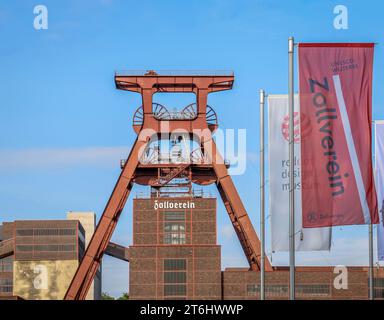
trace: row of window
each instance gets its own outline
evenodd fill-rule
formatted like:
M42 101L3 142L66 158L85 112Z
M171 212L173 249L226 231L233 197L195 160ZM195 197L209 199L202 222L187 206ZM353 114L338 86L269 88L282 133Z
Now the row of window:
M3 272L12 272L13 270L13 263L0 263L0 273Z
M19 236L72 236L76 235L76 229L70 228L36 228L32 229L16 229L16 235Z
M186 267L187 267L186 263L186 259L164 259L164 297L174 297L176 296L182 299L186 297Z
M0 286L0 293L12 293L13 291L13 287L12 285L10 286Z
M319 296L327 296L331 294L331 290L329 285L325 284L313 284L315 285L309 284L311 285L296 285L296 290L295 288L296 295L300 296L301 295L306 296L310 295ZM278 285L269 285L265 286L265 294L272 296L284 296L288 295L289 289L289 285L282 285L276 284ZM259 295L260 291L260 285L251 284L247 286L247 296L254 296Z
M380 289L375 289L374 292L374 297L377 298L384 299L384 288L378 288Z
M186 221L180 221L178 222L165 222L164 227L164 244L170 244L177 245L186 244L185 222Z
M55 251L64 252L75 252L76 250L76 245L66 244L60 245L62 244L56 245L44 245L38 244L40 245L17 245L16 248L17 251L22 252L40 251L45 252L57 252Z
M164 244L168 244L177 245L186 244L185 221L185 212L175 212L169 211L171 212L164 212L164 220L166 221L164 224Z
M8 278L4 279L0 279L0 286L12 286L13 284L13 280L11 279L7 279Z
M372 279L374 280L374 286L377 287L384 287L384 278L376 278ZM368 280L368 287L369 285L369 278Z
M13 264L0 264L0 273L3 272L12 272L13 270Z
M164 220L167 221L185 221L185 213L183 212L165 212L163 213L164 217Z

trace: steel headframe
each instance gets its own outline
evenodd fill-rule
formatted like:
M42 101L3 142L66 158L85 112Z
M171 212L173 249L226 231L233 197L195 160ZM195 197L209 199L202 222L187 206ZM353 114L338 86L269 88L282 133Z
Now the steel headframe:
M131 73L115 74L115 83L117 89L140 93L142 97L142 103L141 120L134 123L134 128L138 135L129 155L123 166L122 170L90 242L66 293L65 300L85 299L88 290L100 265L101 260L107 248L114 230L134 183L151 184L155 179L143 180L143 172L147 169L155 173L156 166L160 167L164 164L140 164L140 158L153 136L158 137L177 132L189 133L190 137L198 141L205 160L201 163L191 163L192 175L196 175L195 182L203 184L215 182L228 214L252 270L260 270L260 242L229 173L225 162L220 154L212 137L212 133L217 127L217 121L213 127L207 116L207 98L209 93L232 89L234 78L233 73L219 72L210 74L196 73L189 74L157 73L152 70L145 73L135 72ZM162 119L153 112L153 95L158 92L192 92L196 94L196 116L183 118L178 117ZM271 263L265 258L265 271L272 271Z

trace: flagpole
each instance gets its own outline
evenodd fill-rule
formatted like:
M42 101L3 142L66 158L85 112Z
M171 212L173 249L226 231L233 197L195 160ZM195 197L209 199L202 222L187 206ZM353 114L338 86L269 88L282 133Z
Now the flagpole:
M369 225L369 298L370 300L374 300L374 290L373 271L373 226L371 222Z
M371 222L368 227L369 229L369 298L370 300L374 300L374 283L373 266L374 262L373 259L373 226ZM376 127L376 123L374 119L373 122L374 126L375 150L375 154L373 155L374 159L374 182L378 178L377 175L376 156L377 152Z
M260 91L260 222L261 250L260 283L260 300L265 300L265 189L264 154L264 105L265 93L262 88Z
M371 222L368 226L369 232L369 298L370 300L374 300L374 290L373 271L373 226ZM374 125L375 148L375 152L377 152L376 147L376 125ZM376 162L375 165L374 163L375 167L374 173L376 173Z
M290 300L295 300L295 245L294 210L294 140L294 71L294 38L289 36L288 43L288 60L289 65L288 70L288 82L289 104L289 175L290 186L289 203L289 245L290 275L290 287L289 296Z

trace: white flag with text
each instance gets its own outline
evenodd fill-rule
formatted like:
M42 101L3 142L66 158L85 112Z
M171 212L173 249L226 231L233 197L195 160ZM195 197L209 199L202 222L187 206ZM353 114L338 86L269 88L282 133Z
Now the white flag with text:
M271 218L272 236L272 251L289 251L289 118L288 95L268 95L268 118L269 138L268 142L269 148L269 210ZM331 228L327 227L321 228L302 228L301 195L301 172L300 168L301 162L300 141L300 137L305 135L311 128L309 120L304 117L299 118L299 99L295 95L294 131L295 151L294 164L295 186L295 247L296 251L310 251L329 250L331 243ZM300 120L305 123L302 123L303 133L300 132Z

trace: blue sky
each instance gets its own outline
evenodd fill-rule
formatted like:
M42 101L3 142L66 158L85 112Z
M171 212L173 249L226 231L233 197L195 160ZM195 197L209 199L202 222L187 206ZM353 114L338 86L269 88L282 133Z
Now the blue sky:
M258 89L263 88L269 93L287 93L287 37L294 36L297 42L378 42L375 53L373 111L374 119L384 119L384 113L381 108L384 102L381 86L384 79L383 23L381 13L384 7L381 1L231 1L172 1L74 0L62 1L0 0L0 221L20 219L63 219L68 210L92 210L100 215L111 192L119 172L119 159L127 156L135 137L131 124L132 114L140 104L140 95L115 90L113 78L114 71L124 69L182 69L234 70L236 79L233 90L211 95L208 100L218 113L221 128L247 129L247 173L233 178L258 231L259 136ZM331 253L297 253L298 264L367 264L367 227L353 227L334 228L334 241ZM219 200L218 215L218 230L219 242L222 246L223 266L246 266L246 262L223 207ZM128 265L106 257L103 262L103 290L117 296L128 289ZM112 240L128 245L131 241L131 201L128 202ZM338 4L346 5L349 11L349 30L337 30L333 28L333 7ZM49 29L37 31L33 27L33 7L39 4L47 5L49 15ZM273 263L282 265L288 262L287 254L273 254ZM267 252L270 243L267 223ZM134 188L131 198L139 190Z

